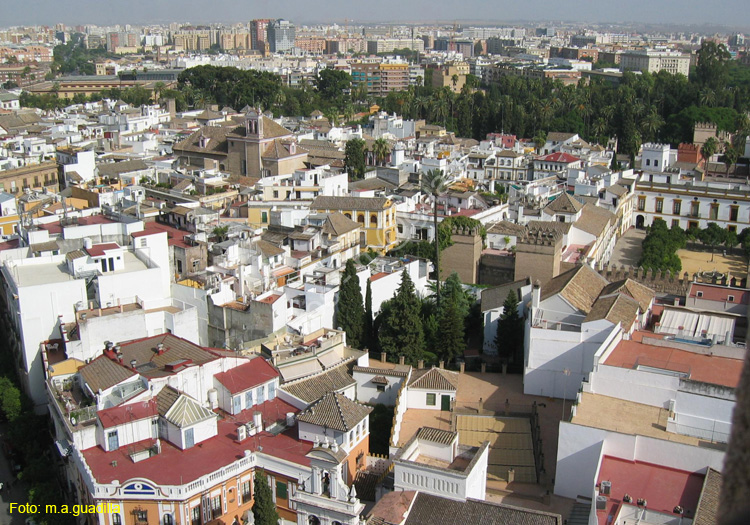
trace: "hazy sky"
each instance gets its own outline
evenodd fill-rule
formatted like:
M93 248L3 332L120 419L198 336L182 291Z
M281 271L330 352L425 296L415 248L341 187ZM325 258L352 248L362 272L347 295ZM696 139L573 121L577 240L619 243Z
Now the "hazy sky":
M463 20L481 20L488 24L511 20L552 20L596 22L620 22L694 24L724 24L736 27L750 27L750 10L746 0L500 0L249 0L0 0L0 27L21 24L52 24L59 22L70 24L114 24L160 22L238 22L256 18L286 18L297 23L321 21L343 22L345 18L361 21L384 21L425 22Z

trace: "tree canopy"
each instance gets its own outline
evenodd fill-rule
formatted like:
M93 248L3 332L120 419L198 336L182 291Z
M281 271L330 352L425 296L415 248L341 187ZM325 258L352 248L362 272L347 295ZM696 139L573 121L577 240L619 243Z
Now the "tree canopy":
M346 263L345 269L342 275L342 279L338 298L336 318L336 326L340 327L347 333L347 344L354 348L362 348L364 341L365 315L359 279L357 275L355 263L353 259L349 259Z
M254 480L254 501L252 509L256 525L278 525L279 518L275 505L272 498L272 493L267 476L261 469L256 469Z
M395 295L390 301L389 308L383 313L384 317L379 324L378 337L381 350L393 358L403 355L408 363L415 364L421 358L424 346L424 337L422 321L420 314L420 302L413 283L407 270L402 272L401 282Z

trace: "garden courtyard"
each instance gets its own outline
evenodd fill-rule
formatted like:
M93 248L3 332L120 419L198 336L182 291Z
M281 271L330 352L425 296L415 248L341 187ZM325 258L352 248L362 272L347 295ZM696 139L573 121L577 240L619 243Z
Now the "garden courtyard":
M724 274L728 273L733 276L739 277L743 277L747 274L748 268L748 264L747 260L743 255L737 254L730 254L724 255L721 248L717 248L716 253L713 254L713 262L710 249L705 250L698 250L678 249L677 254L681 261L682 265L681 275L687 271L692 278L694 273L716 271Z

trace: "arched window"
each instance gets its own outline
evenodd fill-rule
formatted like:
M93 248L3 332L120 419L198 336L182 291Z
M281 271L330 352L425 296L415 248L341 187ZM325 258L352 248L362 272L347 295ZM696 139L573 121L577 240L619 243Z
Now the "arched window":
M173 525L174 521L172 515L170 514L165 514L162 519L163 525Z
M357 220L357 222L364 225L365 223L365 219L364 214L359 214Z
M319 525L321 524L320 519L313 515L310 515L308 519L308 525Z
M371 226L377 227L377 215L372 215L370 219L370 222Z
M120 514L113 514L112 517L112 521L113 525L121 525L122 523Z

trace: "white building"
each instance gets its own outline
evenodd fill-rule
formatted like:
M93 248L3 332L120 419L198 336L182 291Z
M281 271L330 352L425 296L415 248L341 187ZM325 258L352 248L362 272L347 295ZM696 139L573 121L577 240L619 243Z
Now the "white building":
M655 73L663 70L673 74L681 74L687 77L689 73L690 61L690 55L683 54L676 51L649 49L647 50L629 50L622 53L620 60L620 71L629 71L627 70Z

